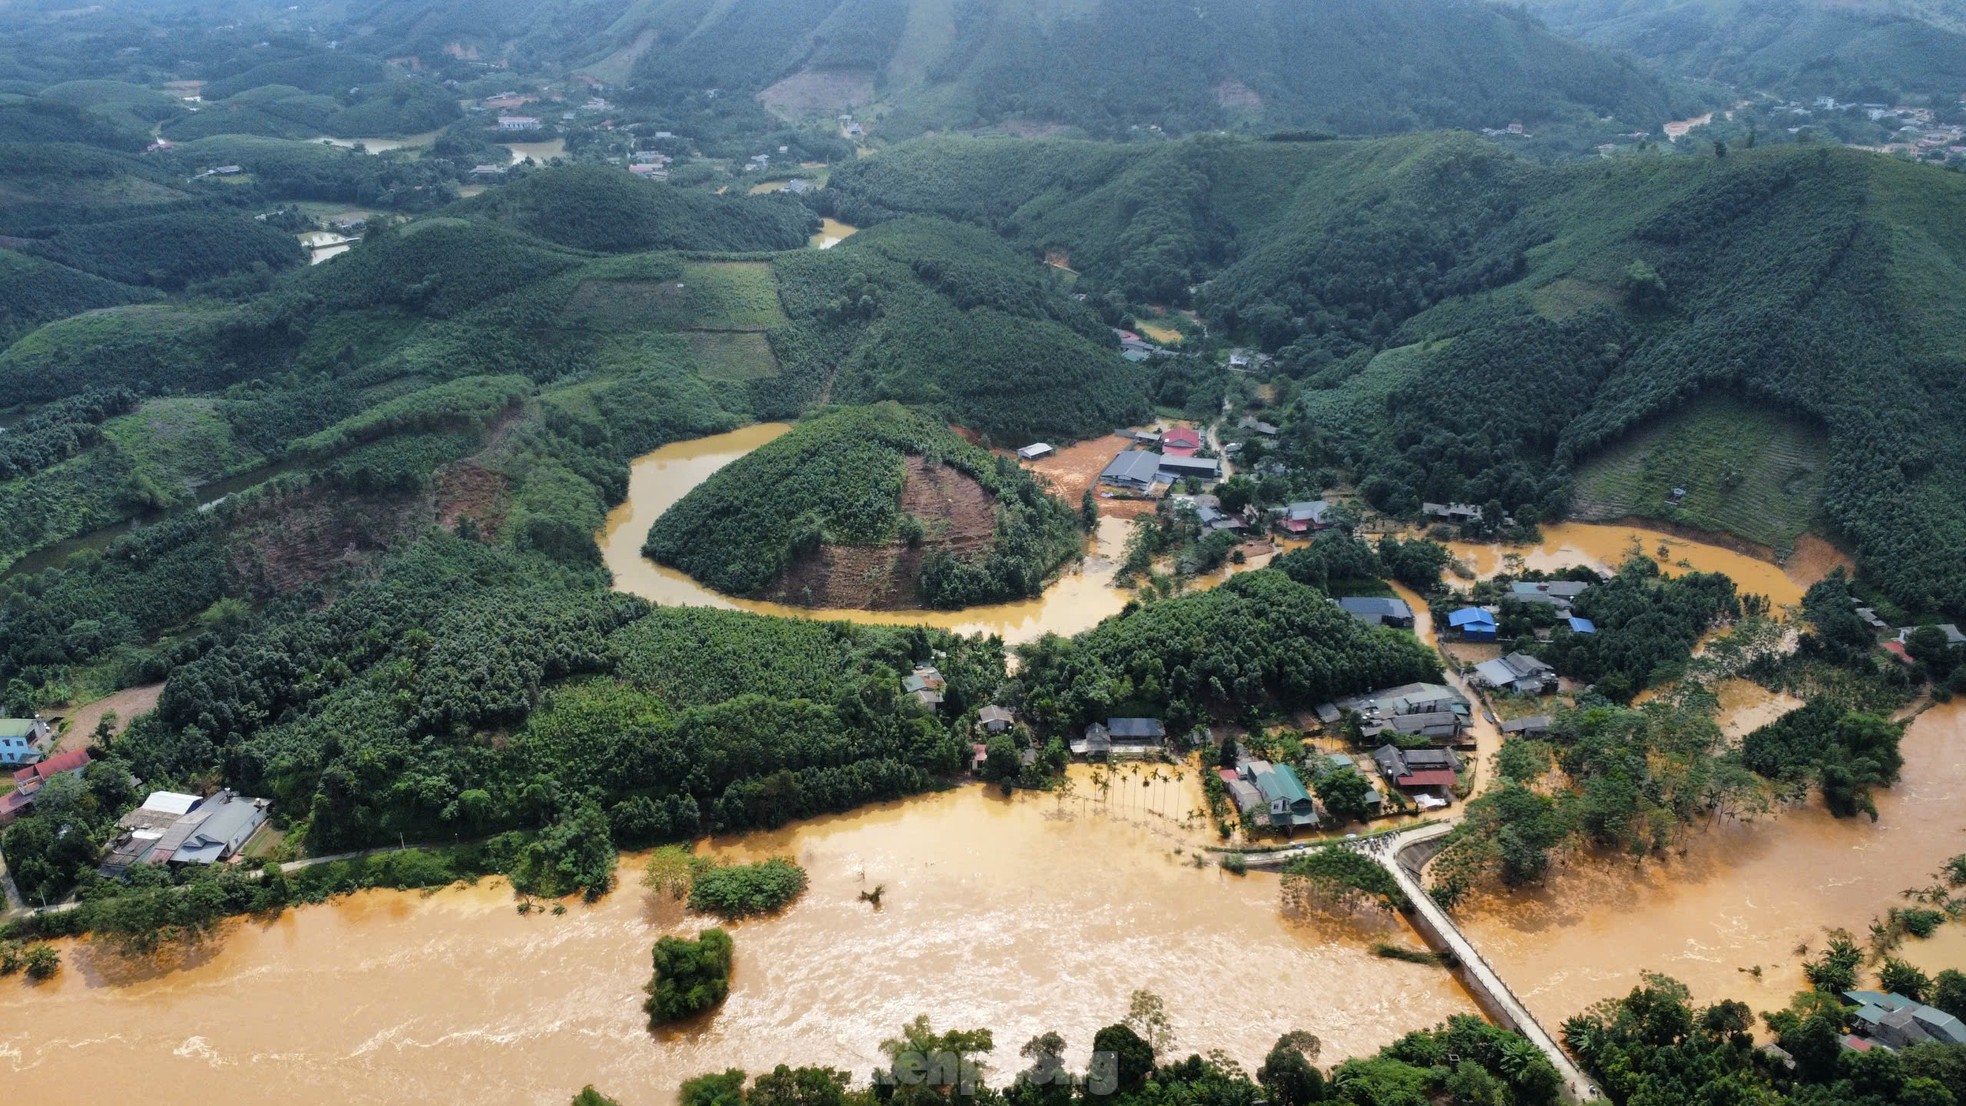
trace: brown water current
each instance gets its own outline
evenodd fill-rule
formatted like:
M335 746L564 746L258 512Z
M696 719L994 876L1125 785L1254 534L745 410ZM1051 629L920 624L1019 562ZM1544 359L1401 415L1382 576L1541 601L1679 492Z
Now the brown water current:
M595 906L570 903L566 915L518 915L502 882L426 894L376 891L289 912L271 923L243 923L192 965L156 976L65 941L66 970L47 985L0 979L0 1063L12 1094L32 1102L200 1103L246 1097L293 1103L404 1101L562 1104L588 1081L630 1106L671 1102L682 1079L734 1065L757 1072L778 1062L835 1064L864 1077L878 1059L878 1042L919 1013L941 1026L994 1028L999 1067L1015 1071L1017 1047L1040 1031L1063 1032L1082 1063L1094 1030L1121 1018L1135 987L1164 997L1183 1049L1223 1047L1252 1069L1282 1031L1305 1028L1323 1038L1327 1058L1372 1051L1408 1030L1474 1008L1446 971L1374 957L1372 940L1419 945L1395 919L1293 921L1279 914L1276 879L1194 867L1175 822L1194 798L1193 777L1150 785L1123 775L1101 792L1081 770L1073 796L1023 795L1007 800L976 786L818 821L720 846L736 858L790 853L809 869L812 889L782 917L736 925L737 964L730 999L709 1020L652 1037L640 1009L653 938L710 924L642 886L633 858L624 859L622 887ZM857 897L877 884L885 889L878 912Z
M1690 833L1683 854L1664 863L1572 860L1540 891L1493 899L1465 912L1462 927L1546 1026L1637 984L1642 970L1660 971L1687 982L1699 1002L1735 997L1761 1009L1780 1008L1804 984L1795 947L1803 941L1820 950L1824 926L1843 927L1863 938L1870 919L1903 902L1900 891L1932 883L1932 874L1947 858L1966 851L1966 703L1929 709L1912 723L1902 744L1906 764L1900 784L1876 794L1880 820L1834 818L1813 798L1809 806L1747 824L1723 823ZM1908 940L1903 955L1927 968L1966 968L1966 926L1952 922L1930 941Z
M909 624L940 628L966 634L993 633L1014 644L1035 639L1048 632L1072 635L1120 612L1134 594L1112 585L1129 531L1127 520L1102 516L1086 557L1077 566L1070 566L1036 598L949 611L879 611L815 608L735 598L705 586L679 570L657 564L642 555L641 548L651 526L662 513L718 469L791 429L786 423L768 423L666 446L633 462L627 498L611 512L597 540L616 588L667 605L716 607L791 618L849 621L866 624ZM1259 557L1191 583L1204 588L1226 579L1232 572L1261 566L1267 559Z

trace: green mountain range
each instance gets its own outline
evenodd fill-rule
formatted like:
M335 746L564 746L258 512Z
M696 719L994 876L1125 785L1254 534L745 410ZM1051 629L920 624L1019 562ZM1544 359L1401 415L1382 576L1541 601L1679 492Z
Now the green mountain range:
M1846 101L1895 103L1905 96L1953 99L1966 92L1966 6L1955 0L1862 0L1532 0L1525 6L1560 33L1655 62L1664 72L1730 84L1745 92L1767 92L1795 98L1830 96Z

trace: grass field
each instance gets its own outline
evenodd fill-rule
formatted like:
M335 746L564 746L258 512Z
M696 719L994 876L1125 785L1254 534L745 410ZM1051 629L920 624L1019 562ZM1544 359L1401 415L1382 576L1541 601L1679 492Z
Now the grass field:
M1785 554L1817 518L1827 457L1826 437L1819 428L1732 397L1704 399L1624 438L1579 466L1573 516L1599 520L1635 516L1666 520L1702 530L1726 532ZM1673 487L1685 488L1686 496L1676 508L1667 501Z
M764 334L755 331L737 332L720 332L698 331L685 334L699 375L709 380L742 381L779 376L780 369Z
M1303 391L1303 401L1306 413L1313 422L1322 427L1365 426L1381 417L1388 397L1398 386L1424 372L1429 353L1445 346L1446 342L1432 342L1386 349L1375 355L1362 371L1332 388Z
M618 330L630 329L759 331L788 322L779 304L776 285L768 264L761 262L693 262L685 264L679 281L589 281L579 286L562 315L568 324Z

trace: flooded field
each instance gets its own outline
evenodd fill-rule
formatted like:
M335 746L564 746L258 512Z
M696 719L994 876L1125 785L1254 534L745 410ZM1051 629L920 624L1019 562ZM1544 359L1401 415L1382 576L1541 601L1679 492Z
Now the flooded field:
M440 129L398 138L378 137L340 138L320 135L314 141L346 148L363 147L367 152L378 154L393 150L421 148L433 144L443 130Z
M1881 819L1835 819L1813 798L1809 805L1749 825L1719 824L1689 834L1683 856L1638 868L1616 860L1590 867L1574 860L1539 891L1491 901L1464 913L1463 929L1547 1027L1603 998L1630 990L1644 970L1662 971L1687 982L1700 1002L1736 997L1762 1010L1782 1007L1804 984L1795 947L1802 941L1820 949L1824 926L1839 926L1863 935L1870 919L1902 901L1900 891L1925 884L1945 860L1966 847L1966 703L1929 709L1912 724L1902 745L1906 762L1901 783L1876 795ZM1929 969L1966 966L1965 927L1953 922L1931 942L1907 941L1904 955Z
M858 228L829 217L823 219L820 231L814 235L809 244L814 248L823 249L831 248L858 231Z
M503 143L510 153L512 164L519 164L530 158L542 164L554 158L563 156L565 152L565 141L562 137L551 140L525 143Z
M298 234L299 241L308 254L310 264L318 264L348 251L359 239L351 238L336 233L324 231L309 231Z
M1525 568L1550 571L1582 564L1608 574L1635 551L1657 560L1669 575L1687 571L1721 572L1733 578L1742 594L1763 594L1778 606L1799 603L1804 591L1839 565L1849 566L1849 559L1824 542L1806 536L1786 567L1730 548L1635 525L1568 522L1542 526L1543 539L1538 545L1523 547L1465 542L1448 542L1451 551L1484 578L1502 570L1505 556L1521 555Z
M1374 957L1370 942L1418 943L1397 921L1292 921L1279 915L1276 879L1195 868L1155 805L1171 813L1190 795L1189 784L1113 788L1102 803L1082 775L1077 798L1029 795L1006 800L975 786L738 840L720 850L744 858L791 853L811 871L812 889L781 918L734 926L738 958L731 995L717 1015L687 1029L652 1037L639 1010L654 937L707 924L642 889L631 857L620 889L593 907L571 903L565 916L519 916L503 884L425 894L376 892L289 912L272 923L242 923L201 963L155 978L68 945L68 970L43 987L0 979L0 1063L13 1094L29 1101L190 1103L267 1095L292 1103L374 1102L378 1086L394 1101L563 1104L588 1081L630 1106L671 1103L682 1079L734 1065L756 1072L780 1061L835 1064L863 1077L878 1059L878 1042L919 1013L941 1028L988 1026L996 1031L995 1069L1015 1070L1017 1047L1043 1030L1062 1032L1082 1064L1094 1030L1122 1018L1132 989L1149 988L1165 999L1182 1050L1221 1046L1252 1070L1280 1033L1301 1028L1321 1036L1327 1060L1373 1050L1406 1031L1474 1008L1446 971ZM856 897L877 884L885 889L878 912Z

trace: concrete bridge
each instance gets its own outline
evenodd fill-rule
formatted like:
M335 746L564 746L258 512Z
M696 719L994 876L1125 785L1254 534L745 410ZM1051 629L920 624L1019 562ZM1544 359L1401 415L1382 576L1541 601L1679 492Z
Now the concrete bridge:
M1500 1025L1520 1033L1538 1047L1554 1065L1565 1085L1565 1095L1573 1102L1603 1101L1603 1092L1543 1028L1449 916L1427 893L1420 877L1421 868L1434 853L1430 846L1455 828L1445 823L1414 828L1385 837L1366 853L1391 872L1413 906L1407 917L1435 950L1449 953L1459 961L1458 974L1479 1005Z

